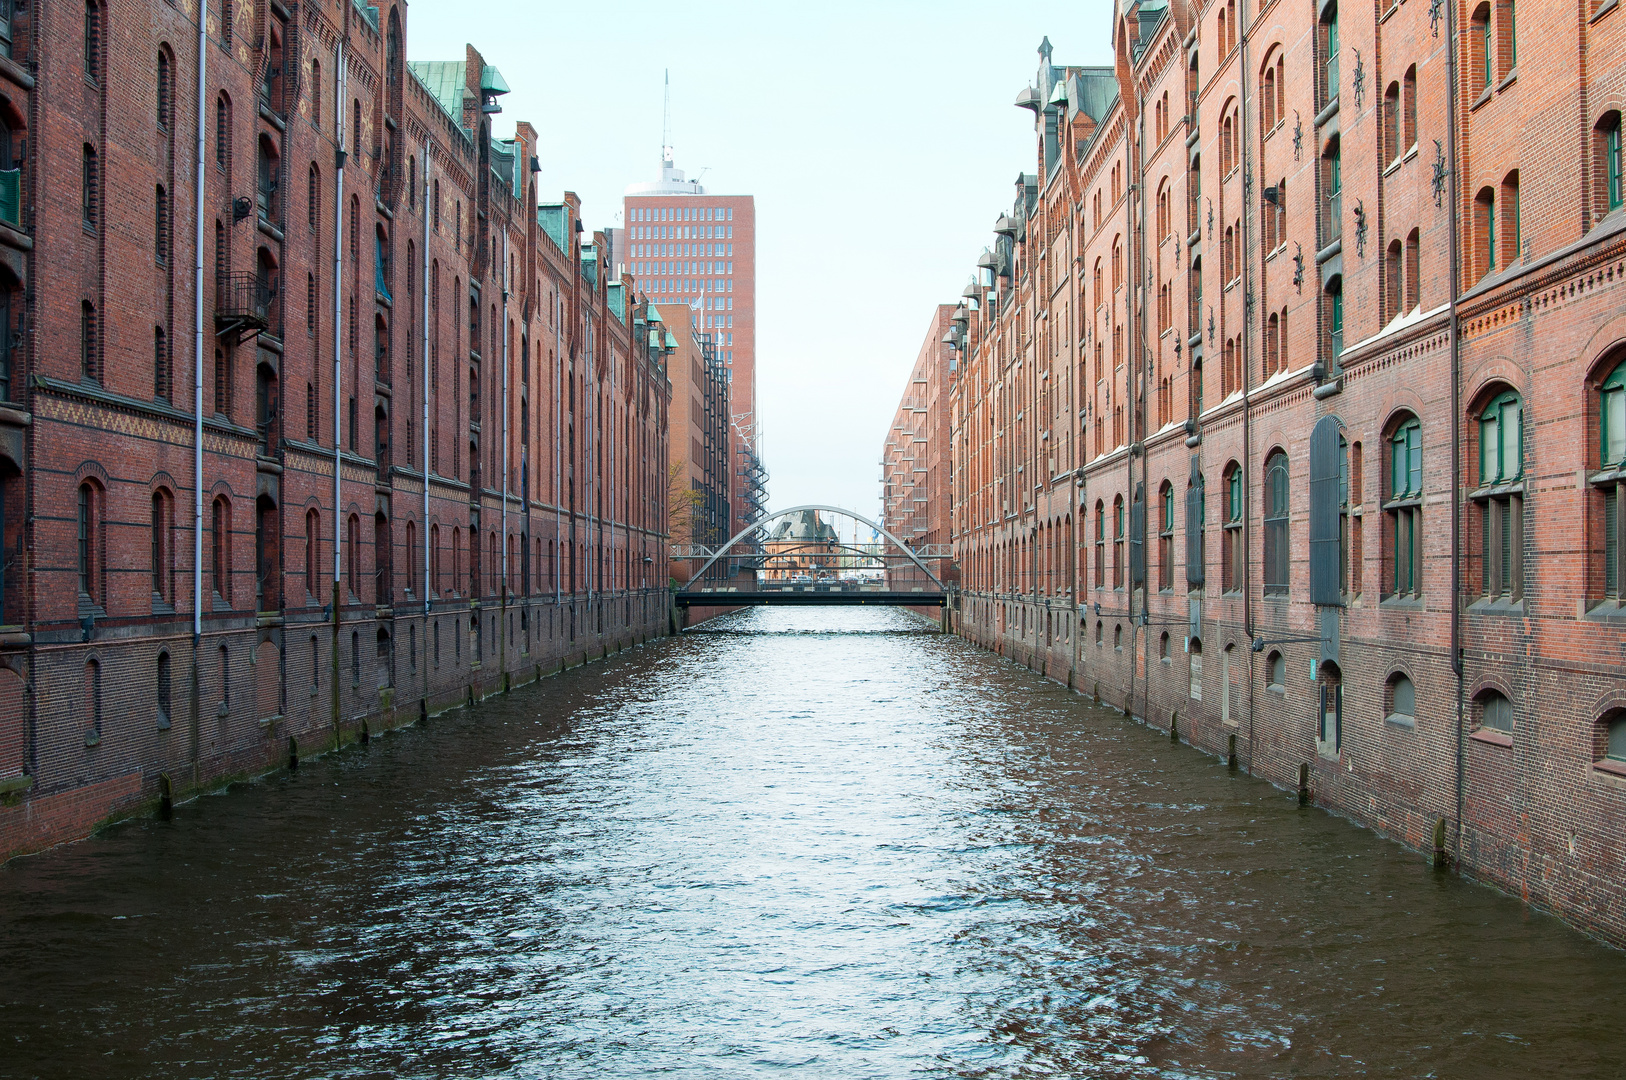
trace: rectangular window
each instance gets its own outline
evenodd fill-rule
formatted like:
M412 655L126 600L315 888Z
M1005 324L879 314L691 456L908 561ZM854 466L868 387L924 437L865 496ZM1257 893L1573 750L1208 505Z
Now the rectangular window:
M1522 599L1522 496L1518 494L1489 498L1480 506L1482 522L1482 595L1493 598L1506 598L1517 600Z

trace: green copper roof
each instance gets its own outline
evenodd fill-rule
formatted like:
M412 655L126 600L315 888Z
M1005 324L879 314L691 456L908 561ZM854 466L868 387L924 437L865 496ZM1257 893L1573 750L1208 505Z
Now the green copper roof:
M569 248L566 242L566 232L568 225L568 216L564 204L543 204L538 206L537 214L539 225L561 252L568 252Z
M607 301L610 309L619 320L626 321L626 308L623 284L618 281L610 283L607 287Z
M466 63L446 61L409 61L408 67L435 99L445 113L461 128L463 121L463 104L466 91Z
M486 65L482 68L481 81L481 88L484 92L492 94L505 94L510 92L510 88L497 69L491 65Z

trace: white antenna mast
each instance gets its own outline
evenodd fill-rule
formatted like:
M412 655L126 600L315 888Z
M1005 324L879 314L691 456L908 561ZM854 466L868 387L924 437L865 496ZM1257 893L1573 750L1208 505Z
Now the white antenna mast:
M662 161L664 165L669 166L673 163L673 158L670 122L670 89L669 68L663 71L664 80Z

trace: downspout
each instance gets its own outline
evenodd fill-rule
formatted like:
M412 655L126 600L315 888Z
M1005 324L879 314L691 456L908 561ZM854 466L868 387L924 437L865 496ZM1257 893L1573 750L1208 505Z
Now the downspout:
M194 523L193 624L194 668L196 672L201 631L203 599L203 397L205 344L204 317L205 155L205 126L207 99L206 71L208 42L206 12L200 12L198 23L198 74L196 168L195 281L194 469Z
M511 543L507 529L510 477L510 404L508 299L509 232L506 222L503 228L503 253L498 271L501 284L502 311L499 329L501 334L502 394L503 421L502 426L503 450L502 506L500 521L502 537L499 636L499 652L500 662L506 676L506 612L509 590L509 548Z
M561 602L561 567L563 563L562 538L562 455L563 433L562 384L562 338L563 306L562 295L558 295L554 306L555 336L555 381L553 402L554 430L552 440L555 469L553 491L556 522L556 540L551 569L555 584L554 602L556 609Z
M423 608L426 618L432 611L431 557L429 484L431 456L431 439L429 397L431 384L430 301L430 238L432 143L426 138L424 146L424 180L422 263L422 336L423 354L422 377L422 473L423 483L421 524L423 548Z
M1460 865L1465 791L1465 693L1461 614L1461 396L1460 347L1458 303L1461 279L1459 227L1460 188L1457 159L1458 143L1458 95L1456 4L1446 3L1447 36L1448 114L1449 237L1448 250L1450 268L1448 330L1451 377L1451 596L1450 641L1452 669L1456 679L1454 860Z
M429 579L429 169L434 168L430 156L433 148L427 137L423 142L423 272L421 276L423 283L423 408L423 514L423 612L427 617L431 608L429 597L435 588ZM428 680L428 667L423 676Z
M336 165L333 287L334 291L333 360L334 427L333 486L334 510L333 575L331 594L332 647L331 651L332 715L336 734L341 710L340 678L340 637L342 585L343 510L342 503L342 320L344 225L344 181L347 152L346 110L344 100L347 90L347 58L345 52L345 38L341 38L336 46L337 90L335 105Z
M1136 197L1143 185L1140 149L1144 132L1144 119L1138 94L1132 100L1136 118L1134 126L1126 125L1126 171L1131 180L1125 193L1126 235L1131 246L1127 263L1134 270L1126 289L1126 338L1131 354L1126 363L1126 493L1132 525L1135 494L1134 468L1137 442L1137 409L1143 400L1144 375L1146 351L1140 338L1142 320L1138 319L1138 295L1142 295L1145 278L1144 245L1140 240L1144 222L1137 226L1135 215ZM1138 540L1141 554L1140 563L1143 614L1146 606L1146 531L1147 507L1143 485L1139 535L1130 537L1131 551ZM1135 559L1131 553L1126 610L1132 637L1130 656L1134 655L1138 625L1135 616ZM1149 722L1149 670L1143 676L1143 722ZM1134 673L1132 668L1126 711L1133 717L1133 693ZM1140 449L1143 481L1146 473L1143 444ZM1149 658L1143 653L1141 666L1144 672ZM1148 635L1139 635L1143 650Z
M1252 183L1264 185L1263 175L1250 180L1248 129L1249 109L1248 88L1251 23L1247 6L1247 0L1243 0L1242 15L1243 26L1240 38L1240 138L1242 147L1245 197L1241 218L1244 284L1244 323L1240 349L1243 394L1242 405L1243 444L1242 449L1242 520L1241 535L1243 574L1244 627L1248 642L1248 773L1252 775L1254 758L1254 656L1251 646L1254 635L1249 535L1251 531L1250 501L1252 469L1251 460L1251 368L1249 353L1254 312L1251 273L1253 265L1249 256L1249 225L1254 206L1247 193ZM1229 698L1229 680L1221 691ZM1222 487L1222 500L1228 496ZM1230 665L1222 665L1222 671L1226 671Z

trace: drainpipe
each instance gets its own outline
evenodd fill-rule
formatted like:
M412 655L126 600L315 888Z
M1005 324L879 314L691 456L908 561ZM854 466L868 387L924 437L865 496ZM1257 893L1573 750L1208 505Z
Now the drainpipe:
M1248 773L1252 775L1254 758L1254 655L1251 648L1254 633L1249 535L1251 531L1250 501L1252 469L1251 458L1251 366L1249 351L1254 313L1252 283L1252 262L1249 256L1249 226L1254 205L1249 199L1247 190L1250 173L1248 130L1249 112L1249 36L1252 26L1246 0L1243 0L1242 17L1244 23L1240 37L1239 74L1241 105L1239 112L1245 197L1241 221L1241 249L1243 253L1244 326L1241 336L1240 357L1244 395L1242 401L1243 442L1242 453L1242 523L1241 534L1243 574L1244 626L1248 642ZM1264 179L1262 175L1252 178L1259 191L1263 191ZM1229 687L1228 683L1222 690L1228 699ZM1229 497L1222 487L1221 500ZM1230 665L1222 665L1223 672Z
M1461 409L1460 341L1458 303L1461 281L1459 228L1458 115L1457 29L1454 3L1446 4L1447 37L1448 113L1449 238L1448 251L1450 268L1448 330L1451 371L1451 594L1450 643L1452 667L1456 680L1454 859L1460 864L1465 791L1464 670L1461 617Z
M334 291L333 360L334 425L333 486L334 512L333 575L331 593L333 640L331 653L332 713L336 734L341 710L340 679L340 637L342 585L342 554L344 528L342 498L342 353L343 289L342 284L344 237L344 181L348 139L346 125L347 61L345 39L341 38L336 47L337 91L335 103L336 165L333 287Z
M423 142L423 272L420 276L423 281L423 376L423 522L419 525L423 531L423 614L429 616L429 596L434 589L429 579L429 171L434 168L430 158L431 144L427 138ZM427 669L424 678L429 678Z
M499 635L499 655L506 675L506 613L509 575L508 554L510 543L507 529L510 471L509 368L508 289L509 231L505 222L503 229L503 252L498 270L501 287L502 308L499 329L502 341L500 356L502 367L502 406L503 470L501 524L502 537Z
M198 22L198 98L196 161L195 284L194 468L194 610L193 614L194 668L196 668L202 620L203 592L203 551L202 534L203 512L203 397L205 341L204 316L205 156L205 128L207 108L207 14L200 11Z
M556 542L552 561L551 572L555 582L555 609L561 602L561 577L560 568L563 562L562 541L562 447L564 415L562 405L562 337L563 309L562 295L556 294L554 317L555 325L555 379L553 409L555 430L552 438L555 469L553 490L556 524Z
M1134 468L1137 440L1137 408L1143 397L1146 354L1139 335L1145 331L1138 316L1136 294L1142 293L1145 279L1144 244L1139 241L1145 222L1136 227L1136 196L1141 190L1143 182L1140 148L1144 137L1144 118L1138 93L1132 98L1137 121L1126 133L1127 174L1131 179L1125 196L1126 232L1131 249L1127 262L1133 275L1126 292L1126 338L1131 352L1126 369L1126 493L1132 524L1135 491ZM1138 539L1141 553L1142 612L1146 607L1146 535L1147 507L1143 482L1139 535L1130 537L1131 545ZM1132 636L1130 656L1133 657L1138 625L1135 618L1135 560L1131 554L1126 608ZM1143 678L1143 721L1148 721L1149 670ZM1126 711L1133 717L1132 704L1134 673L1132 669ZM1142 479L1146 475L1144 448L1142 444ZM1140 635L1143 649L1149 635Z

